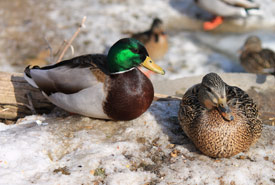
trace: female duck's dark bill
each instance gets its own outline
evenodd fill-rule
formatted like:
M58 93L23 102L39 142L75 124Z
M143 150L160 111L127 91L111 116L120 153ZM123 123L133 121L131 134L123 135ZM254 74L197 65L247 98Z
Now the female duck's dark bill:
M217 100L219 101L218 105L218 109L223 117L227 120L230 121L234 120L234 116L232 114L231 110L228 105L227 106L226 99L224 98L222 99Z
M165 73L165 71L159 66L158 66L148 55L144 61L143 61L142 65L146 68L154 72L164 75Z

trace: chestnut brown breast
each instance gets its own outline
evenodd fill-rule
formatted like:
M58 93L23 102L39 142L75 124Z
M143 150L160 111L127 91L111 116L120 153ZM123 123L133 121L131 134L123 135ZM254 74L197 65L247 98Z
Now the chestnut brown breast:
M136 68L132 70L124 73L118 74L110 75L107 81L106 91L108 92L106 100L103 105L105 113L111 118L115 120L130 120L134 119L138 117L148 109L152 102L154 95L154 91L153 86L151 82L139 69Z

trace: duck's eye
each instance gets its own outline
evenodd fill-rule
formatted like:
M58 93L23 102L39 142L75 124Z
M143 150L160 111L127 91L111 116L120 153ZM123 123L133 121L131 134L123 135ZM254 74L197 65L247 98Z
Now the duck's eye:
M138 52L139 54L139 50L135 48L131 49L132 52L137 54Z
M211 88L210 88L206 86L206 90L211 93L212 93L212 92Z

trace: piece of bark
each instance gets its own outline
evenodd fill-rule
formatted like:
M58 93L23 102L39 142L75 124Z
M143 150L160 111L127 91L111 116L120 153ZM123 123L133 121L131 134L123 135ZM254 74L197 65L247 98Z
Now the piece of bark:
M165 94L161 94L155 93L154 96L154 101L171 101L172 100L179 101L183 98L180 97L167 95Z
M47 100L38 89L34 88L27 83L23 77L23 74L19 73L14 73L0 72L0 119L9 119L13 120L24 116L33 114L35 109L36 113L49 113L55 106ZM33 110L31 106L27 97L28 92L33 105L34 110Z

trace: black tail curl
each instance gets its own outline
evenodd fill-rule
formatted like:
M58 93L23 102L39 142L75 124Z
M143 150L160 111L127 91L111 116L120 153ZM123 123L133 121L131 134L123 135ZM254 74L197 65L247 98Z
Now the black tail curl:
M25 68L24 73L30 78L32 78L30 72L31 69L41 69L40 68L39 66L34 66L31 68L31 66L29 65Z

